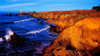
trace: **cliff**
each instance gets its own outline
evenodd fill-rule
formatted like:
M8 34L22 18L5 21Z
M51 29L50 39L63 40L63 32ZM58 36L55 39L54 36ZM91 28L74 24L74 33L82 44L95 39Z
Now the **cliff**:
M75 23L85 18L90 17L100 17L100 11L92 10L75 10L71 11L56 11L46 12L34 13L33 16L37 18L39 18L48 19L46 21L52 24L55 24L57 26L55 31L59 33L63 31L63 30L72 26L76 24Z
M36 13L32 15L35 17L40 18L47 19L46 21L48 22L56 25L55 31L59 33L59 36L52 42L53 43L42 51L44 52L43 56L94 56L98 55L96 56L100 55L99 52L100 54L100 37L99 39L100 35L100 11L92 10L75 10L71 11L60 11L46 12Z
M73 26L65 29L62 33L59 34L59 38L58 36L57 39L54 40L51 45L44 50L44 56L100 56L100 17L95 17L97 18L86 18L78 22Z
M46 12L34 13L33 16L37 18L41 18L46 19L46 21L52 24L54 24L57 26L55 27L51 27L50 29L60 34L59 35L53 42L52 42L50 46L46 47L43 51L43 53L44 51L43 56L100 56L100 11L94 10L75 10L71 11L56 11Z

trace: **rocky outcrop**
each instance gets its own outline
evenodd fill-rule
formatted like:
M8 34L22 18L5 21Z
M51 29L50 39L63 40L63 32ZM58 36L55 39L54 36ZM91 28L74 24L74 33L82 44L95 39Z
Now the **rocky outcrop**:
M60 33L58 38L57 36L57 39L53 41L51 46L47 47L44 51L44 56L94 56L98 55L96 56L100 55L100 17L95 17L97 18L86 18L78 22L73 26L66 29L61 33Z
M11 16L11 13L9 13L8 16Z
M96 6L91 9L95 10L100 11L100 6Z
M58 11L46 12L34 13L33 16L37 18L40 18L47 19L46 22L48 22L52 24L54 24L58 27L56 27L56 31L59 33L63 31L63 30L72 26L76 24L75 23L87 17L100 17L100 11L97 12L96 10L75 10L71 11Z
M20 42L24 42L25 40L25 38L17 34L13 33L12 35L8 36L9 35L5 36L4 36L0 38L0 42L5 42L3 41L8 42L15 42L13 43Z
M21 12L17 14L24 15L31 15L36 12L31 13L33 12Z
M15 34L11 35L11 42L21 42L25 41L25 38L19 35L14 33Z
M8 15L2 15L5 16L17 16L19 15L15 14L8 13Z

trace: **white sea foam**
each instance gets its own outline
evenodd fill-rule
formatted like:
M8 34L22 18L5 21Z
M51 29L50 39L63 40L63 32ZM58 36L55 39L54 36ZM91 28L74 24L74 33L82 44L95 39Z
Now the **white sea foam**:
M12 30L8 28L7 27L6 34L4 37L6 40L11 40L11 37L10 36L14 34Z
M26 34L32 34L39 33L50 28L50 26L47 26L47 27L39 30L27 32Z
M0 38L0 42L6 41L4 39Z
M26 19L18 21L14 21L14 23L24 22L25 21L29 21L35 18L29 18L31 19Z

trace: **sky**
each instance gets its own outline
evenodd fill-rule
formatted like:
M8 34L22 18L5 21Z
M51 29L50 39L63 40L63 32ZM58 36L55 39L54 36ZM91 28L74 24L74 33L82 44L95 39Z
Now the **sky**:
M20 12L21 7L24 13L25 12L30 12L34 11L38 12L47 11L60 11L73 10L86 9L90 10L88 9L92 9L93 6L99 6L100 4L100 0L0 0L0 12Z

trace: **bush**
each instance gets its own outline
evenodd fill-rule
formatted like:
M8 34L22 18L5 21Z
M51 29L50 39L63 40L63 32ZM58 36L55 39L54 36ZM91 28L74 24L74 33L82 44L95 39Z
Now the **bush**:
M85 16L80 16L75 19L77 21L83 20L81 19L85 18Z

